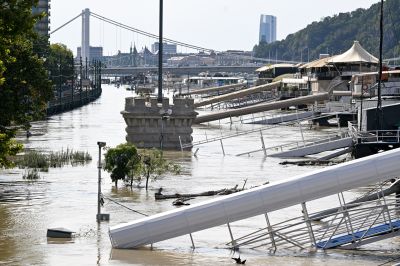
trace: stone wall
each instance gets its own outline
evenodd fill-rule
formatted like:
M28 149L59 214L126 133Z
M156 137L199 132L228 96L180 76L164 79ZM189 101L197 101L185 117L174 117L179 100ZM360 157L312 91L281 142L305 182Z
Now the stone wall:
M156 98L128 97L125 102L125 110L121 112L127 125L126 129L127 135L126 140L140 148L158 148L169 149L181 150L179 136L183 144L192 143L192 124L198 113L194 111L194 100L187 98L174 98L172 106L169 103L169 98L164 98L162 104L158 104Z

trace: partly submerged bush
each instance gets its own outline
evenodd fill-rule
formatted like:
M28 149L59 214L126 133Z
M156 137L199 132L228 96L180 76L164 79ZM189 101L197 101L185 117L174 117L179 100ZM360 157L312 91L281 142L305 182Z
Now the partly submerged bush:
M38 171L35 167L34 169L28 169L23 175L23 179L30 180L36 180L40 178L40 176Z
M39 169L42 171L46 171L50 168L61 167L67 165L71 165L84 164L92 160L91 155L87 152L77 151L67 148L67 150L63 150L56 152L51 152L47 154L42 152L34 151L27 151L16 160L16 163L19 168L34 168Z
M87 152L77 151L71 150L67 148L67 150L66 151L62 150L58 152L52 152L48 155L50 167L61 167L67 164L76 165L80 164L84 164L92 160L92 159L91 155Z
M48 159L46 155L40 152L34 151L28 151L20 157L18 157L16 163L19 168L27 168L44 169L48 169L49 165Z

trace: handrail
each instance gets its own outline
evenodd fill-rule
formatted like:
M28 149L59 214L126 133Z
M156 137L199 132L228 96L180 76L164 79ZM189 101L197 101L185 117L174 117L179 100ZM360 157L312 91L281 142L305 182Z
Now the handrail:
M358 131L353 125L349 131L349 132L353 139L354 140L358 142L356 143L400 143L400 129L396 130L378 130L362 131Z

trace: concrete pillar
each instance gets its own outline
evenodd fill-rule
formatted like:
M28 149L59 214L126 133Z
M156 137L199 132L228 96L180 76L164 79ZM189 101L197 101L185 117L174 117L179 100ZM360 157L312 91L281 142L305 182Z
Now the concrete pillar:
M81 48L81 52L82 60L85 61L86 57L90 63L90 11L87 7L86 9L82 10L82 31Z

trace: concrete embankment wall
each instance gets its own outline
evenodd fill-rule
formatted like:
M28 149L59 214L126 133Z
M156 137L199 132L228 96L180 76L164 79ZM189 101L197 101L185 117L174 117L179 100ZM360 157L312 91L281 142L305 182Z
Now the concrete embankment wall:
M54 115L60 113L72 110L76 108L78 108L87 104L94 101L99 98L102 92L102 91L101 87L100 89L95 89L86 91L82 91L82 93L76 93L73 97L70 95L64 97L60 100L56 99L49 102L48 105L46 112L48 117L49 116Z

